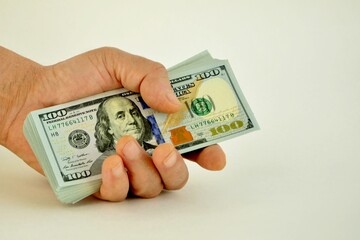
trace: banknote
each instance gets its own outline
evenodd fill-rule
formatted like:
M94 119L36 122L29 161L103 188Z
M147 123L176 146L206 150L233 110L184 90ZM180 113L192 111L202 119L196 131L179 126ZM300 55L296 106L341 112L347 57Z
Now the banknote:
M171 142L182 153L191 151L258 129L258 125L252 112L247 102L238 85L235 77L228 62L221 60L213 60L211 61L206 61L206 65L192 68L188 70L179 68L175 71L169 73L170 82L177 97L182 104L181 110L173 114L165 114L157 112L154 115L163 138L165 142Z
M101 167L104 160L109 156L115 153L115 146L118 139L125 135L132 135L150 155L157 146L163 143L171 143L182 153L193 151L258 129L258 124L241 90L228 62L224 60L213 59L208 52L204 51L168 69L170 82L175 94L182 104L181 110L173 114L166 114L155 111L148 106L139 93L133 92L126 89L120 89L103 93L74 101L31 112L26 119L24 125L24 133L46 175L53 190L60 201L66 203L74 203L99 190L101 183Z

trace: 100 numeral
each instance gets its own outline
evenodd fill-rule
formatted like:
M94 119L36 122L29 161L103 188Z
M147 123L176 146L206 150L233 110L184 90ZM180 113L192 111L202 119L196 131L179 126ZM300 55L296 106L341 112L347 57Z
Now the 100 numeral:
M240 128L245 124L242 121L238 120L233 122L228 125L229 124L224 124L217 127L211 128L210 131L212 135L212 136L216 136L216 135L225 133L230 131L231 130L235 130Z

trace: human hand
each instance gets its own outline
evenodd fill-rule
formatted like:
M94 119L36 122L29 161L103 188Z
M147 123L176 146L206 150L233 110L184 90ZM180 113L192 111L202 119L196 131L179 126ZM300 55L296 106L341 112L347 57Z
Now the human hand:
M135 92L140 92L145 102L155 110L170 113L178 111L180 106L170 86L166 69L159 63L112 48L102 48L87 52L57 64L45 67L38 64L0 47L0 61L5 70L0 72L0 131L0 143L23 159L31 167L43 174L41 167L23 135L22 127L27 114L33 110L47 107L103 92L124 87ZM102 172L102 185L100 191L94 195L101 199L113 201L120 201L126 198L129 191L137 196L146 198L156 196L164 189L178 189L184 186L188 177L187 167L182 157L171 144L163 144L158 146L151 157L142 149L134 138L127 136L120 139L116 147L117 154L107 158L103 163ZM187 154L187 158L196 162L205 169L220 170L225 166L225 156L221 148L217 145L213 145L202 150Z

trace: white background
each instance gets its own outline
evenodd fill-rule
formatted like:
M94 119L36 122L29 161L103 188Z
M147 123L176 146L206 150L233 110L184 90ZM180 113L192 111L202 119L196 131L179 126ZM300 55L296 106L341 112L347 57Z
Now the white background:
M228 159L227 168L221 172L207 172L192 163L188 164L191 176L185 188L176 192L167 192L154 199L131 199L121 203L107 203L90 198L76 205L63 205L56 200L46 180L5 149L0 147L0 239L249 239L254 240L287 239L360 239L360 140L360 0L247 1L243 0L222 0L138 1L134 0L112 1L33 1L0 0L0 44L43 65L53 64L88 50L103 46L113 46L160 62L169 67L207 48L216 58L229 59L239 83L262 129L223 143Z

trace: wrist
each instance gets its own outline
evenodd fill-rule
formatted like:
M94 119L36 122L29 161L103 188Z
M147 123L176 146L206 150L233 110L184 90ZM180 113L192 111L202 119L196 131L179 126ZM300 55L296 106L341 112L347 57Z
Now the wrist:
M7 147L7 140L14 122L19 122L19 118L24 118L27 116L18 116L21 111L29 102L27 101L29 94L34 88L35 81L41 72L42 66L34 62L4 48L0 47L0 145Z

